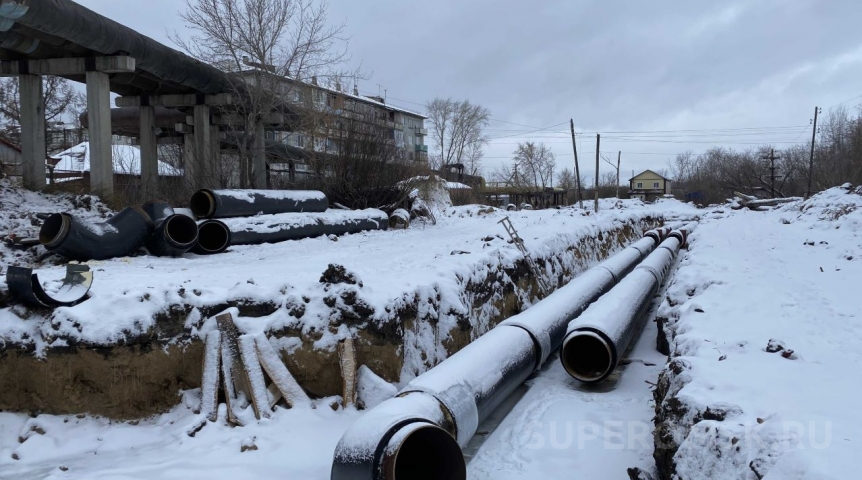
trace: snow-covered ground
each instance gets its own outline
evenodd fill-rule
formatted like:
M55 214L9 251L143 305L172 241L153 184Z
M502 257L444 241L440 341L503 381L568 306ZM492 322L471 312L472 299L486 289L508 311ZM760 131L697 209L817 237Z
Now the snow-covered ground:
M714 209L706 212L680 261L657 315L669 318L671 361L655 351L656 327L651 321L628 357L629 361L603 387L584 388L568 377L555 357L529 385L529 389L503 421L487 437L467 467L470 479L625 478L629 467L638 467L658 478L671 471L654 467L653 415L660 426L655 439L671 450L676 479L857 479L854 459L862 439L862 415L857 397L862 339L862 312L858 283L862 270L862 195L835 188L804 203L796 202L772 211ZM191 390L172 412L133 424L88 417L0 413L0 478L115 479L162 478L328 478L334 444L362 412L329 408L334 399L319 399L316 410L278 410L273 417L239 429L211 423L191 438L188 434L199 418L193 413L198 391ZM97 273L107 285L127 284L136 309L145 291L167 303L169 292L189 282L205 283L198 297L208 299L278 296L285 285L315 285L328 263L342 263L369 287L371 301L385 302L392 282L415 290L430 283L445 287L459 275L467 275L489 255L519 256L513 247L496 237L503 212L480 213L479 207L458 207L441 216L438 226L349 236L337 240L320 239L258 247L237 247L225 256L171 260L138 257L99 264ZM573 210L508 213L531 249L539 254L596 227L631 215L693 213L689 206L663 202L655 206L629 208L593 216L572 215ZM94 286L91 308L128 307L110 288ZM244 275L221 278L219 274L232 265ZM660 404L652 402L657 387Z
M673 461L679 479L859 479L858 453L862 450L862 411L859 400L862 363L862 288L862 195L837 188L818 195L803 204L795 203L771 212L755 212L747 210L717 212L699 224L660 314L670 317L672 362L664 373L661 389L667 391L659 412L665 434L660 440L670 449L680 446Z

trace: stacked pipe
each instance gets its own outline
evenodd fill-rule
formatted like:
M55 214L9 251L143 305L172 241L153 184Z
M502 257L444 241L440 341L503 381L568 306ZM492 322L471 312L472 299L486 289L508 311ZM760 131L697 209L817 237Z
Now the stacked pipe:
M564 368L574 378L585 383L598 383L607 379L617 366L621 357L641 329L643 321L654 297L670 269L676 256L696 224L691 223L683 227L669 232L658 248L654 251L612 290L590 306L584 313L570 323L562 347L560 358Z
M203 248L203 244L234 245L269 243L327 235L341 235L371 230L380 230L388 228L389 217L382 211L375 209L356 211L328 210L328 198L320 191L234 190L205 190L197 191L192 197L190 203L191 210L197 217L209 219L200 225L199 253L215 253Z
M332 480L466 479L466 465L460 449L470 440L483 420L524 381L543 364L562 343L569 323L626 277L657 245L662 232L652 230L645 237L598 265L590 269L524 312L507 320L434 368L414 379L395 397L380 404L360 418L344 435L336 447L331 475Z

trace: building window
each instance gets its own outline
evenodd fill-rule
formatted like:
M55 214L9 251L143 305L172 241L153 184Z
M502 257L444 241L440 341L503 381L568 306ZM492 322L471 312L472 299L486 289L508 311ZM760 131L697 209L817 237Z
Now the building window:
M642 182L638 182L636 185L636 188L641 189L639 188L643 188L643 184Z
M654 182L653 184L653 188L656 189L660 188L659 186L659 182Z

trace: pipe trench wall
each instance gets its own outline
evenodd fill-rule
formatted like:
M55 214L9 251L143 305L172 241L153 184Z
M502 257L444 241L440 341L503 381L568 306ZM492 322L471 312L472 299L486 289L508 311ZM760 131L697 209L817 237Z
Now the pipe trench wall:
M342 324L356 329L356 359L389 382L407 381L440 363L509 317L520 312L541 296L539 284L523 258L510 265L502 260L477 266L471 278L457 278L454 294L430 286L407 292L390 302L383 321L371 320L382 317L361 298L361 288L344 283L331 285L322 301L330 310L330 324L326 333L302 328L306 307L301 297L283 304L237 301L196 309L188 305L177 305L159 315L153 329L139 337L126 337L113 346L76 344L69 340L69 347L48 349L42 359L33 355L32 346L0 345L0 410L63 414L87 412L117 419L135 419L166 411L181 401L178 390L200 387L202 345L200 339L191 336L190 326L199 327L203 320L230 307L238 307L240 317L262 317L279 314L295 318L287 327L269 333L292 374L309 394L320 397L341 394L342 383L336 351L314 345L326 335L334 335ZM555 290L596 263L615 253L662 223L660 218L643 218L575 241L550 242L543 251L552 252L535 260L547 281Z

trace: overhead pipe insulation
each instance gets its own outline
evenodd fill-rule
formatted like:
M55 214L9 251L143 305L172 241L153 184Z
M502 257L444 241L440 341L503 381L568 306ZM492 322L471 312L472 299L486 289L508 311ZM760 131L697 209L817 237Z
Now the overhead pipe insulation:
M230 245L239 245L271 243L330 235L341 235L376 230L386 230L389 225L389 219L385 212L375 209L363 210L335 210L317 213L287 213L275 215L262 215L251 217L221 219L231 232Z
M679 237L683 235L680 230L675 230L641 263L612 289L594 303L582 314L569 324L560 355L561 362L570 376L584 383L599 383L608 378L617 366L621 357L641 328L644 317L672 265L682 243Z
M27 28L44 35L57 38L65 43L63 49L70 49L69 56L116 55L121 52L134 58L137 70L145 72L159 82L178 87L189 93L198 92L213 94L233 91L228 76L223 72L143 35L136 31L92 11L70 0L0 0L0 28L27 35ZM56 48L43 42L27 54L32 58L56 58ZM80 55L81 47L93 53Z
M226 224L218 220L209 219L198 224L198 238L197 242L192 249L192 252L201 255L210 255L224 252L231 244L232 233Z
M69 259L81 261L110 259L129 255L142 246L152 232L153 224L148 214L139 207L130 207L121 211L105 222L99 223L82 222L70 214L64 213L52 214L45 221L40 229L39 240L46 249Z
M198 218L225 218L303 212L325 212L328 208L328 200L325 194L319 191L291 190L216 190L202 189L193 194L190 201L190 208Z
M174 209L164 202L149 202L141 207L150 217L154 225L153 233L144 245L152 255L179 257L194 247L198 241L198 224L188 216L175 213Z
M657 245L652 238L646 236L602 263L590 269L527 310L505 321L440 364L409 382L396 398L391 399L370 410L346 432L336 447L331 475L331 480L392 480L401 479L458 480L466 478L463 455L460 449L470 441L481 422L489 415L522 383L547 360L563 341L569 323L633 269Z

